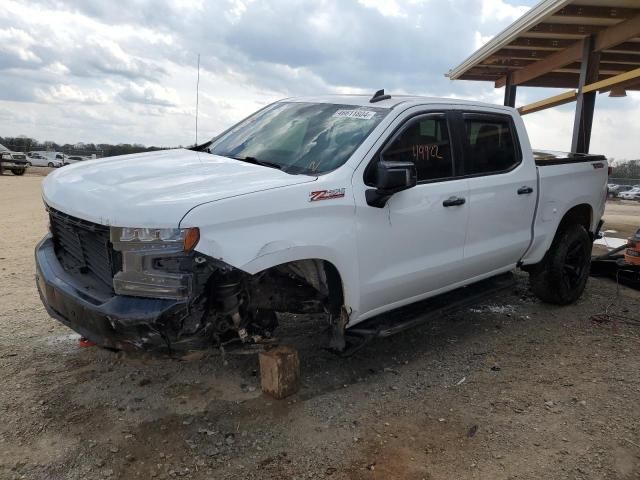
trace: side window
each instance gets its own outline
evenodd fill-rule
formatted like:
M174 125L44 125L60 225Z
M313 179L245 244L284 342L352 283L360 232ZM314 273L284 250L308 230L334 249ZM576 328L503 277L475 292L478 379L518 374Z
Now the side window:
M412 161L416 164L418 182L448 178L454 176L451 148L446 119L442 116L421 116L409 121L398 136L384 149L380 158L385 161Z
M518 164L520 160L512 130L510 120L506 118L497 116L465 116L465 133L468 140L469 150L464 160L465 174L489 174L508 170Z

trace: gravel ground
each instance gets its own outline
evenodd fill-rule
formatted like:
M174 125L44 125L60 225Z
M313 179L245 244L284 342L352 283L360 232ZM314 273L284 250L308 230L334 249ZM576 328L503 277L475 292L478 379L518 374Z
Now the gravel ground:
M253 349L223 353L213 350L178 359L116 353L96 348L80 348L75 334L48 317L36 294L32 248L45 231L47 222L40 198L40 177L33 173L22 177L0 176L0 426L0 479L174 478L207 479L460 479L640 479L640 323L632 321L594 323L592 315L605 311L639 319L640 293L606 280L591 279L584 297L574 306L559 308L538 303L528 292L526 275L518 275L516 287L497 299L388 339L375 341L349 359L335 357L317 346L318 319L304 316L282 318L281 341L300 350L304 385L298 395L278 402L260 393L257 357ZM640 223L640 209L635 205L616 204L632 222ZM623 230L609 222L607 228Z

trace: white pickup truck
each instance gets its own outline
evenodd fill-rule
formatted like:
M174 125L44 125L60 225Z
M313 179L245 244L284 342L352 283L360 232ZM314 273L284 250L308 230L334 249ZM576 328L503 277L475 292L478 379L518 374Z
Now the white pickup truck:
M522 120L515 109L460 100L386 95L381 91L371 98L355 95L286 99L265 107L212 140L193 149L168 150L79 163L53 172L43 181L43 198L50 216L50 232L36 247L37 283L44 304L51 315L100 346L121 349L183 350L236 340L255 341L272 335L278 312L326 313L333 349L345 348L345 335L355 326L391 310L519 268L530 272L532 290L544 301L562 305L574 302L583 292L588 276L592 243L600 227L607 191L608 164L603 156L533 152Z

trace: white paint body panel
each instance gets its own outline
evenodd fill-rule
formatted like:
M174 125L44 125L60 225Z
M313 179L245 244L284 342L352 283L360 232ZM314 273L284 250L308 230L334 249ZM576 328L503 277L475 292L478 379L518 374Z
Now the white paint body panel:
M532 220L534 216L538 196L537 181L537 170L526 131L520 117L516 116L514 121L519 139L522 158L520 165L508 172L499 174L479 176L469 178L470 216L466 237L464 257L468 275L475 277L491 271L507 271L515 266L527 250L531 241L532 231ZM517 195L520 187L529 187L533 189L531 194Z
M428 184L422 184L394 195L383 209L369 207L364 200L364 191L359 192L357 204L357 252L361 276L359 305L364 319L407 303L404 300L425 298L430 293L467 280L464 257L465 234L469 217L469 204L443 209L442 202L452 196L465 197L468 193L468 181L463 179L453 181Z
M51 173L43 183L43 197L46 204L71 215L105 225L118 226L134 226L175 227L189 210L203 203L294 184L314 181L313 177L291 176L277 170L183 149L155 152L129 155L77 163Z
M576 205L585 204L590 205L592 209L591 226L590 231L594 233L604 213L607 191L607 168L594 169L592 162L570 164L551 165L538 168L539 184L538 204L534 226L533 240L531 246L522 260L522 264L533 264L539 262L549 248L560 223L565 214Z
M421 184L392 196L384 208L372 208L366 203L365 192L369 187L362 182L366 168L389 136L408 119L416 115L426 113L443 113L453 108L450 104L413 105L399 112L357 167L351 180L355 195L357 232L357 253L360 276L359 294L356 313L359 317L351 316L351 324L442 291L465 280L464 263L464 244L469 212L468 204L457 207L443 208L442 202L452 196L466 197L468 193L468 183L466 179Z
M49 175L43 183L43 199L48 205L71 215L105 225L139 227L200 227L201 240L195 249L252 274L282 263L305 259L323 259L337 267L343 283L346 304L351 308L350 326L379 313L512 269L518 262L535 263L541 259L551 243L563 214L583 202L593 209L592 232L603 214L606 189L606 169L595 170L590 162L536 168L522 120L514 109L449 99L430 99L415 97L396 97L374 104L391 111L342 167L319 177L287 174L278 170L203 153L180 149L103 159L71 165ZM504 174L422 184L393 196L384 208L368 207L365 198L364 169L394 129L416 112L444 112L457 109L512 115L521 143L522 165ZM288 100L369 106L367 96L339 96ZM343 198L309 202L310 192L345 188ZM469 199L462 207L442 208L442 201L453 195ZM515 191L523 185L535 188L531 195L518 196Z

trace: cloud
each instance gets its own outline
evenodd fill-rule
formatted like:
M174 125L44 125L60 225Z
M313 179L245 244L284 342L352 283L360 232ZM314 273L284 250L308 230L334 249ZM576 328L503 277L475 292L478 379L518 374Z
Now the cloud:
M255 0L230 0L228 3L229 5L227 9L224 13L225 17L229 22L233 24L240 20L244 14L247 10L249 6Z
M38 66L43 63L42 59L33 51L33 47L36 43L35 39L25 31L17 29L12 26L7 29L0 29L0 68Z
M80 76L99 77L103 75L115 75L124 77L128 79L142 79L157 80L167 72L163 67L156 65L154 61L139 58L126 52L120 44L114 40L95 35L89 35L84 40L81 46L76 48L70 52L72 59L66 61L71 72Z
M493 38L493 35L482 35L481 32L477 31L476 30L474 39L475 49L478 49L484 45L488 42Z
M179 97L174 89L165 87L149 82L141 84L131 82L119 93L119 97L125 101L150 105L167 106L175 106L179 104Z
M58 141L119 142L171 145L192 143L194 134L197 54L201 54L199 127L203 136L213 135L266 104L283 97L335 93L369 93L382 87L391 92L446 96L501 102L502 92L486 82L451 82L443 74L533 6L535 0L328 0L272 0L265 2L250 0L132 0L124 3L99 0L3 0L0 22L10 26L0 31L0 127L4 135L24 134ZM558 109L558 114L541 112L527 120L536 139L566 148L566 131L547 127L554 122L565 122L570 110ZM607 106L606 121L594 128L594 146L599 144L595 136L612 135L607 124L621 108L620 103ZM554 93L540 89L518 89L518 102L522 104ZM633 146L622 141L613 146L617 156L633 156Z
M84 90L75 86L62 84L64 85L51 86L45 90L41 89L36 89L35 93L36 99L43 103L80 103L90 105L105 104L110 100L110 95L100 90Z
M381 14L385 16L396 17L407 17L406 11L394 0L358 0L359 3L367 7L373 8Z
M482 23L492 22L496 20L513 22L514 21L523 15L528 11L529 7L525 5L514 5L503 0L482 0L482 10L480 19Z

